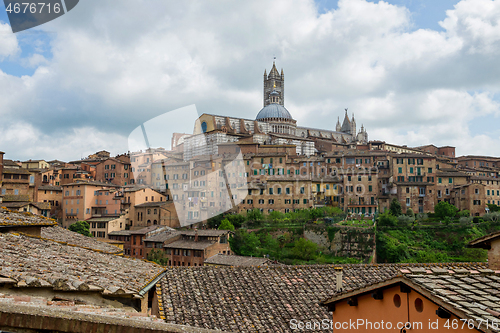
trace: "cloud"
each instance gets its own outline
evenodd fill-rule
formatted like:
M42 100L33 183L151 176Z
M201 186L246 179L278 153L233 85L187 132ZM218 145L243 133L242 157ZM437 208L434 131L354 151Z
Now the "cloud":
M10 147L2 140L0 149L20 158L45 158L74 159L72 150L59 149L51 140L53 133L64 133L64 141L54 137L54 143L76 142L81 129L95 136L88 146L119 153L127 150L109 141L110 136L121 139L140 124L158 115L195 103L199 112L253 118L262 106L262 73L270 69L272 57L277 56L277 65L285 70L285 104L300 125L334 129L338 115L342 118L346 107L355 114L359 125L364 124L371 138L407 145L457 145L458 153L500 154L500 148L485 148L484 144L500 147L498 135L481 133L469 125L475 121L489 122L500 114L496 96L500 87L499 45L500 35L498 20L500 3L487 0L462 0L449 10L441 24L444 30L413 29L410 10L381 1L374 3L362 0L339 0L337 9L320 14L315 2L308 0L291 0L235 2L202 1L196 2L122 0L119 7L115 1L87 0L66 15L39 27L52 33L50 43L52 58L37 52L22 61L36 67L34 74L20 78L0 73L0 115L4 120L3 129L24 124L44 139L34 141L35 149L9 141ZM0 59L19 53L15 35L0 34L0 38L8 38L8 43L0 43ZM82 151L86 143L78 145Z
M9 24L0 22L0 61L3 61L7 57L16 55L20 50L17 39L16 35L13 34Z

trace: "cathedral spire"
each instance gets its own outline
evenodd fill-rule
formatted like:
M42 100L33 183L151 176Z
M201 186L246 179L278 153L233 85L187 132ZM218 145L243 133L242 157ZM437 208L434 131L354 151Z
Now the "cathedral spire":
M284 72L282 68L281 72L281 76L277 69L275 61L277 57L274 57L273 64L272 68L268 74L266 69L264 75L264 107L272 103L276 103L284 106ZM270 94L274 92L273 96Z

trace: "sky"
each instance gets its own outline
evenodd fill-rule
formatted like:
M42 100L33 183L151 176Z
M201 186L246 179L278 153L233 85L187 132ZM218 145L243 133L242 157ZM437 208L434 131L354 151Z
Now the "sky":
M346 0L298 0L250 1L82 0L73 10L55 20L13 35L4 7L0 4L0 150L6 153L5 158L17 160L44 159L75 160L104 149L115 155L129 150L127 138L138 126L170 111L194 105L198 114L207 113L254 119L262 107L263 73L270 70L275 56L277 68L285 72L285 106L301 126L334 129L338 116L342 122L345 108L354 113L358 128L364 124L370 139L411 146L430 144L456 146L458 155L479 154L500 157L500 1L482 0L398 0L384 1Z

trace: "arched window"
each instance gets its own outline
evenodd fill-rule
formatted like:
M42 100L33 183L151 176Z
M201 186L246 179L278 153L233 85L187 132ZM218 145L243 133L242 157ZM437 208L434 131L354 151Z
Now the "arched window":
M204 120L201 124L201 128L203 133L206 133L207 129L207 124Z
M155 225L157 225L157 220L154 220L153 223Z

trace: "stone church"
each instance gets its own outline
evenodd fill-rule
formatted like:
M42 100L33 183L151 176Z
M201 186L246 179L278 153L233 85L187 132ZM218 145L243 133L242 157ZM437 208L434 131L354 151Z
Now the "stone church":
M298 126L296 121L285 107L284 98L284 74L283 69L279 73L274 62L268 75L265 69L263 84L263 107L257 114L256 119L248 119L209 114L202 114L196 121L193 136L185 139L184 144L184 160L189 160L195 156L218 154L218 145L228 143L257 143L261 145L294 145L296 154L310 156L317 153L329 151L345 147L352 147L358 144L364 144L368 142L368 135L363 125L358 133L356 127L356 122L353 114L350 119L346 109L342 126L338 117L335 130L311 128Z

